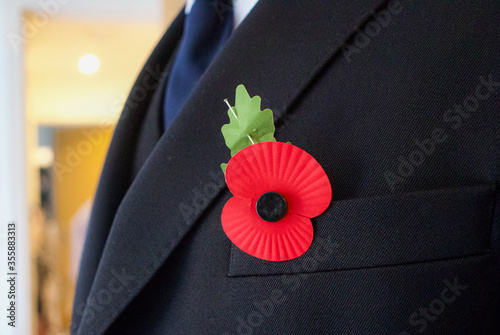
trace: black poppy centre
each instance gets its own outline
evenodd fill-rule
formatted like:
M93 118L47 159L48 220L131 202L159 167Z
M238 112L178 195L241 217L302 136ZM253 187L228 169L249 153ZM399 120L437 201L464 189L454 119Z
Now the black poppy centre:
M269 222L276 222L282 219L286 214L288 210L288 204L285 198L280 194L276 192L268 192L261 195L257 201L256 206L256 210L259 217L263 220Z

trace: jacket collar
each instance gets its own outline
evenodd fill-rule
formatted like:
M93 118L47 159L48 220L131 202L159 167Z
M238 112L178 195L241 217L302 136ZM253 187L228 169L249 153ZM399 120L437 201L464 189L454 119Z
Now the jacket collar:
M119 206L93 283L78 334L102 334L140 291L169 256L205 210L225 187L220 164L229 160L230 155L220 131L221 126L227 122L227 111L222 99L228 98L233 102L236 85L244 83L251 95L261 95L263 107L272 109L277 119L281 117L332 57L338 57L342 46L380 5L385 4L384 0L301 1L273 0L259 2L237 29L203 76L195 91L168 131L164 134L145 162ZM117 277L125 279L124 289L118 294L113 294L111 288ZM153 54L152 59L161 57Z

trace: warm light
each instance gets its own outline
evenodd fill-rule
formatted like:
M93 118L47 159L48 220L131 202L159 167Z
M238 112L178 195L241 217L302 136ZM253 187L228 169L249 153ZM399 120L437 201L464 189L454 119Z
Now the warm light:
M96 56L88 54L81 57L78 65L81 72L87 75L89 75L95 73L98 69L100 65L100 61L99 60Z
M53 165L54 161L54 151L52 147L48 146L39 146L35 148L34 148L31 155L31 159L33 164L38 167L43 168L49 168Z

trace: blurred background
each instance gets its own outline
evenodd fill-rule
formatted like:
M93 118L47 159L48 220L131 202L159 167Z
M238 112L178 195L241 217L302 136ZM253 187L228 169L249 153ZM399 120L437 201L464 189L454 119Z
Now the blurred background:
M184 0L0 0L0 259L0 334L69 334L73 294L79 262L96 186L115 124L128 93L139 71L157 42L184 4ZM9 326L6 311L8 306L7 227L10 222L16 224L16 328Z

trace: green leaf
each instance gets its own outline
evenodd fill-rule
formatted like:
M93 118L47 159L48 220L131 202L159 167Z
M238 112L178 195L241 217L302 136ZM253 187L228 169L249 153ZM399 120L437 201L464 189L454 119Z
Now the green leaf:
M237 118L233 115L232 111L228 108L228 115L230 120L229 124L225 124L221 130L226 144L231 151L231 156L233 156L242 149L252 144L251 140L255 143L271 141L277 141L274 137L275 128L273 118L273 112L269 109L261 110L261 98L258 96L250 97L244 85L239 85L236 89L235 107L232 107L236 114Z
M224 174L225 174L226 169L227 165L227 163L222 163L221 166L221 168Z

